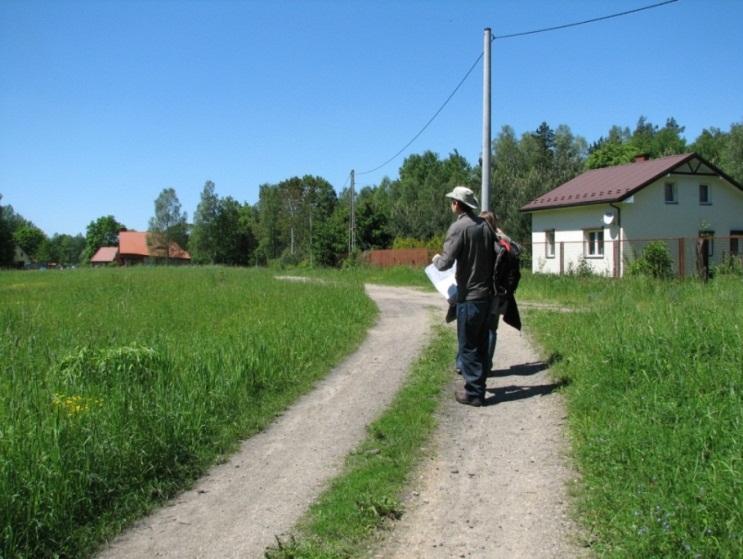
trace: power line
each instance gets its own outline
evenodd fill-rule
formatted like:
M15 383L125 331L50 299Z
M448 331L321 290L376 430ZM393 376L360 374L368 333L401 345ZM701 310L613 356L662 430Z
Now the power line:
M396 153L386 161L371 170L357 172L356 175L364 175L372 173L380 169L385 166L397 157L415 141L427 128L441 112L463 84L477 65L483 56L482 52L477 58L451 93L439 108L416 135Z
M659 7L673 3L679 0L665 0L665 1L650 5L626 11L581 21L528 31L497 36L493 36L491 41L513 38L569 28L624 16ZM357 172L357 176L369 174L374 172L382 168L395 159L409 147L428 127L442 111L466 80L483 57L483 52L477 58L451 93L440 107L411 140L392 156L381 164L370 170Z
M524 36L568 28L624 16L670 4L679 0L666 0L666 1L630 10L609 15L571 23L523 32L497 36L493 36L492 40L499 40Z

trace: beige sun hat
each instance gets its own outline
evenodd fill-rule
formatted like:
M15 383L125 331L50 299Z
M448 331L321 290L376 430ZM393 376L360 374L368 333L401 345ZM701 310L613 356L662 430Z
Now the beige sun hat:
M453 190L445 195L447 197L461 202L472 209L476 209L479 205L479 204L472 190L464 186L455 186Z

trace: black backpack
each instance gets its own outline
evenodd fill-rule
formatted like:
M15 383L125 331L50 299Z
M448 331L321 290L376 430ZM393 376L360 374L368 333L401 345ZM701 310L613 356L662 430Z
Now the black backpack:
M503 294L503 293L514 294L518 287L521 275L520 270L520 262L521 248L519 244L503 236L499 235L496 242L496 259L494 269L494 284L496 293Z

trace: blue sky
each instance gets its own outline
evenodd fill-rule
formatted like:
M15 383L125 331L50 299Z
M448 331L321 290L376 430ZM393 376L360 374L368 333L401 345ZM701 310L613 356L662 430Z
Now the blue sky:
M2 201L49 233L84 233L89 222L110 213L131 229L145 230L154 210L154 201L163 188L173 187L190 219L195 211L205 180L215 181L217 194L255 204L259 186L303 174L322 175L340 192L353 168L359 173L375 168L403 147L435 113L481 52L485 26L496 36L593 18L650 5L658 0L370 1L344 0L267 1L4 1L0 2L0 190ZM708 126L728 130L732 122L743 122L743 0L680 0L675 3L627 16L564 30L494 42L492 53L492 137L507 123L521 136L545 121L554 128L563 123L592 143L616 124L632 128L641 114L660 126L671 116L684 126L689 143ZM482 145L482 67L480 63L434 122L403 154L377 172L357 176L357 187L378 183L385 175L395 179L405 156L431 149L444 158L454 149L476 164Z

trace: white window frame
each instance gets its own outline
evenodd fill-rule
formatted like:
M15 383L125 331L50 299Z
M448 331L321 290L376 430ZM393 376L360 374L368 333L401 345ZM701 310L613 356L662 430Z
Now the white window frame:
M605 251L604 248L605 241L604 240L604 229L591 229L587 230L584 230L584 258L595 258L599 259L604 258Z
M664 200L666 204L678 204L678 200L676 184L672 182L665 182L664 185ZM669 197L669 191L671 195L669 199Z
M699 184L699 201L700 205L712 205L710 194L710 189L709 185L705 184ZM702 196L704 191L704 197Z
M545 258L555 258L555 229L545 230Z

